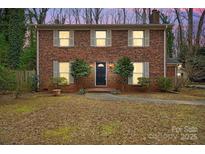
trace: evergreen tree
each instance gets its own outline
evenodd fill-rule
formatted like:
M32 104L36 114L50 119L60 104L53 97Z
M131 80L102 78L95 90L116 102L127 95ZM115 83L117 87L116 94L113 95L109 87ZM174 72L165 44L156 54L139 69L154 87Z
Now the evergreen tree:
M23 49L24 39L26 27L25 29L25 20L24 9L9 9L8 14L9 14L8 29L8 40L9 44L8 57L8 64L10 68L15 69L18 67L19 63L19 61L20 55Z

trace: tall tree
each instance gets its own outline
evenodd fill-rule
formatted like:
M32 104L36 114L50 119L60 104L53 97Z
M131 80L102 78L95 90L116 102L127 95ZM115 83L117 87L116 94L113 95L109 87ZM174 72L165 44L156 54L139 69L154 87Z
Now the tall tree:
M65 24L68 12L67 13L66 9L61 9L63 8L59 9L53 9L51 16L51 23L60 24Z
M187 12L188 14L188 37L187 38L189 50L189 54L192 54L193 52L193 46L192 42L193 38L192 33L193 35L193 8L189 8Z
M147 18L146 12L146 8L143 8L142 18L143 22L143 24L146 24L146 16Z
M171 28L170 28L166 30L167 42L167 56L171 58L173 57L173 51L174 39L174 35ZM168 16L167 16L161 12L160 14L160 18L163 24L170 24L171 22L169 18L168 20Z
M125 8L122 8L123 20L123 24L127 23L126 22L127 16L127 12Z
M84 23L87 24L92 24L93 22L93 16L92 9L90 8L86 8L82 10L83 14L82 16L83 16Z
M196 40L195 43L197 48L199 48L200 44L200 40L202 32L202 28L204 23L205 13L205 8L202 13L198 23L198 27L196 36Z
M180 14L180 10L179 9L175 9L176 17L178 22L179 30L179 39L180 37L179 42L180 46L182 46L183 42L183 36L182 23Z
M100 18L101 18L101 14L103 10L102 8L94 8L92 12L93 13L93 17L95 22L95 24L99 24Z
M24 9L9 9L9 17L8 34L9 46L8 55L8 59L9 67L13 69L15 69L18 67L19 63L19 58L21 53L23 49L23 48L25 33L26 28L25 27L25 18Z
M75 22L75 24L80 24L81 23L80 19L81 13L81 9L75 8L73 10L72 8L72 12Z
M39 24L44 24L46 19L47 13L49 9L47 8L42 8L40 9L34 8L32 9L28 9L29 12L35 20L36 23Z

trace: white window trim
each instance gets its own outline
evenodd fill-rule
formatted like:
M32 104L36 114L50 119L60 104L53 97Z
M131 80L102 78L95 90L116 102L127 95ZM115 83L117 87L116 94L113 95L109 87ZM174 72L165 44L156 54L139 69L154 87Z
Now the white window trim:
M58 30L58 47L60 48L73 47L74 47L74 43L72 46L71 44L72 38L70 38L70 36L71 30ZM60 37L59 33L62 31L67 32L69 32L69 38L60 38ZM68 39L69 41L69 45L67 46L61 46L60 43L60 39ZM73 41L74 39L74 31L73 33Z
M67 73L68 75L69 80L66 85L70 85L71 83L70 79L71 73L70 67L71 63L72 62L64 62L60 61L62 62L59 62L58 68L59 66L58 71L59 69L58 73L58 77L60 77L60 74L63 73ZM60 63L68 63L69 64L68 71L69 72L60 72Z
M133 83L133 75L136 74L141 74L143 78L144 72L144 67L143 69L144 65L144 62L133 62L133 64L136 63L142 63L142 73L138 72L134 72L134 71L133 69L132 78L132 85L139 85L139 83Z
M133 30L131 31L132 33L132 47L145 47L145 30ZM136 31L142 31L143 33L143 38L134 38L133 36L133 32ZM134 41L135 39L139 39L142 40L143 44L144 45L140 46L134 45Z
M149 62L131 62L134 63L142 63L142 73L138 72L134 72L134 71L133 69L133 73L131 77L128 77L128 85L139 85L139 83L133 83L133 75L136 74L142 74L142 77L146 77L147 76L149 78L149 72L148 73L147 75L146 74L145 76L146 71L150 71L149 70ZM130 84L129 81L131 78L132 82ZM144 65L147 63L148 63L148 65Z
M104 47L109 47L107 44L108 36L107 35L107 31L109 30L94 30L95 36L94 40L95 38L95 45L93 46L98 48L99 47L99 48ZM105 31L106 33L106 38L96 38L96 32L98 31ZM101 46L97 46L97 39L105 39L105 46ZM112 34L111 33L111 35L112 35Z

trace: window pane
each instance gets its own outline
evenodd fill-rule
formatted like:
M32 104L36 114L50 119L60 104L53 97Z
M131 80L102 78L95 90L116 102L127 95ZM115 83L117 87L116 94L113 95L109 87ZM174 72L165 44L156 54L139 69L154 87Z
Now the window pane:
M143 46L143 39L133 39L133 46Z
M106 46L106 40L104 39L97 39L96 42L96 46Z
M69 63L65 62L60 62L59 65L59 71L62 72L69 72Z
M96 38L106 38L106 31L96 31Z
M133 31L133 38L144 38L144 32L142 31Z
M69 39L60 39L60 46L69 46Z
M139 82L138 78L144 76L141 74L133 74L133 84L138 84L138 80Z
M143 73L143 63L133 63L134 67L134 71L132 72L137 73Z
M69 31L59 31L59 38L69 38Z
M69 67L70 69L69 63L65 62L61 62L60 64L59 62L59 71L60 77L63 77L67 79L67 83L69 83Z

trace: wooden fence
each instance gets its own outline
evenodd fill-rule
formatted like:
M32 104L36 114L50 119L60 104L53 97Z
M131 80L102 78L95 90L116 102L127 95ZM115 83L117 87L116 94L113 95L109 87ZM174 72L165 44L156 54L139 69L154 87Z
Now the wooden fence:
M32 87L35 81L34 80L35 74L35 70L16 70L14 71L15 73L17 83L17 87L22 90L25 91L31 91L33 87Z

